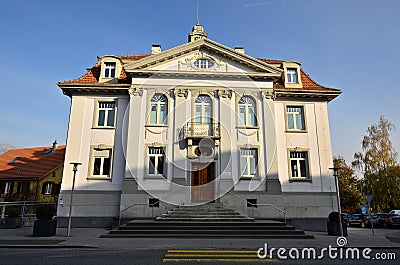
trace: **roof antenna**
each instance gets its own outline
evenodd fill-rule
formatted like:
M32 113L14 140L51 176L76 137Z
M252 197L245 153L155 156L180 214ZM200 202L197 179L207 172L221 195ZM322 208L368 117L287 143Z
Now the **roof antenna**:
M199 22L199 0L197 0L196 14L197 18L197 25L201 24Z

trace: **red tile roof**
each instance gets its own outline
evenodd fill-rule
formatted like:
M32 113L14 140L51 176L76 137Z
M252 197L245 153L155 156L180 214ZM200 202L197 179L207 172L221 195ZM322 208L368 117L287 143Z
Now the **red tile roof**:
M76 79L63 81L59 82L59 84L100 84L99 79L101 71L101 63L100 58L92 68L87 69L87 73L80 77ZM119 58L124 61L132 61L141 59L151 55L152 54L139 54L137 55L128 55L116 56ZM128 83L126 72L123 68L118 79L118 83Z
M64 163L66 145L57 147L56 153L48 152L46 155L45 151L51 149L52 146L43 147L27 148L13 149L8 151L0 156L0 179L30 179L38 177L40 179L44 177L49 173L60 166ZM14 163L9 163L14 160L15 159ZM19 160L14 158L19 157Z
M301 90L324 91L339 91L339 90L332 88L325 87L317 83L301 68L301 79L303 87L302 89L297 88L285 87L283 83L282 79L278 80L274 83L274 89L285 90ZM99 83L101 63L100 59L92 68L88 69L87 73L77 79L59 82L59 85L72 84L108 84L106 83ZM116 56L123 61L123 64L150 56L152 54L140 54L136 55L128 55ZM276 64L281 65L286 61L280 60L266 59L260 58L256 58L264 63L271 64ZM118 83L129 83L126 72L123 68L118 79Z

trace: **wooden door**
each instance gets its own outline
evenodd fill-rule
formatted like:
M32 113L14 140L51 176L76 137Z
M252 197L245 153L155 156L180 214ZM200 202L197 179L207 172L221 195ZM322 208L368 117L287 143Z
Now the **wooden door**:
M214 184L213 180L215 179L214 170L214 163L212 163L207 166L203 164L198 164L192 163L191 184L191 191L192 201L208 201L214 199Z

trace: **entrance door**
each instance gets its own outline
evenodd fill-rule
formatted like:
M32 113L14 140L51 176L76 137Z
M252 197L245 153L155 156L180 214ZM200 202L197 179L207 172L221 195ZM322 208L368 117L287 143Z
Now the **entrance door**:
M191 183L191 201L209 201L214 199L214 184L213 180L215 179L214 170L214 163L210 163L207 167L203 164L198 164L194 163L192 164Z

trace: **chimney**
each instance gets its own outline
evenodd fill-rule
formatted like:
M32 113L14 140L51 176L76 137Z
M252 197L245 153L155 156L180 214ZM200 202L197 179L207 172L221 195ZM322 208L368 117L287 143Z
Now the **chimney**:
M53 143L52 149L52 153L55 153L58 147L58 144L56 139Z
M152 48L151 50L152 54L156 54L161 53L161 45L159 44L152 44Z
M245 50L244 47L235 47L235 49L234 50L240 53L245 54Z

